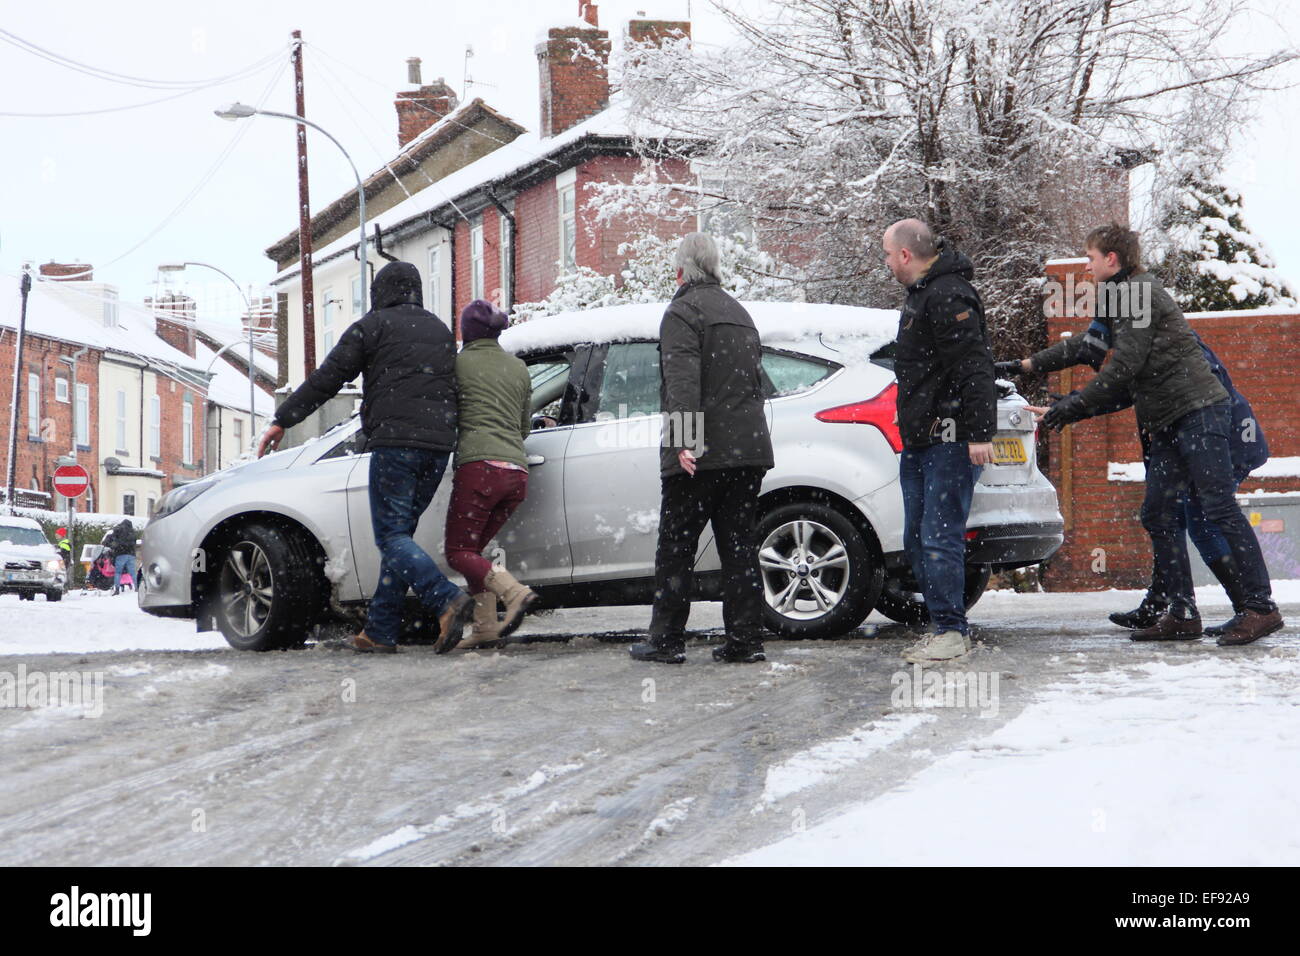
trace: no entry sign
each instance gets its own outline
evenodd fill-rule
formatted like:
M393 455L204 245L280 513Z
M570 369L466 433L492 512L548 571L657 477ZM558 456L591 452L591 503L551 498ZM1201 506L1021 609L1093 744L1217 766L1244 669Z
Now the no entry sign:
M85 468L79 465L67 465L58 468L54 474L54 486L56 491L66 498L77 498L84 494L88 486L90 478Z

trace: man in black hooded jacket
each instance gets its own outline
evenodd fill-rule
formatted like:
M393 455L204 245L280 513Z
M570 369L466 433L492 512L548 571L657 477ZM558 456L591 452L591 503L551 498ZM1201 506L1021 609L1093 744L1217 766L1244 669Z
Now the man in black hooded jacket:
M437 316L423 308L421 278L414 264L392 261L377 273L371 292L372 309L350 326L322 363L279 408L259 447L259 457L278 446L286 429L300 422L359 375L363 375L362 425L370 455L369 492L372 527L383 560L364 629L351 640L355 651L395 652L403 604L408 587L439 617L440 633L435 649L442 654L454 648L473 613L473 600L445 576L434 561L412 538L421 516L432 500L456 443L455 337Z

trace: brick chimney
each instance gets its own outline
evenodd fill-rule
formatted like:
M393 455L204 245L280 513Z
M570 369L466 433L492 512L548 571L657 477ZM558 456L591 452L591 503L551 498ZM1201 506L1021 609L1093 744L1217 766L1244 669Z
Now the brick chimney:
M541 112L540 129L543 138L557 135L606 108L609 100L608 64L610 45L608 33L598 28L597 5L579 0L579 12L583 22L552 27L547 31L546 39L536 45L539 68Z
M56 279L63 278L67 281L93 281L93 267L87 264L76 263L72 264L61 264L52 261L39 266L39 275Z
M154 313L157 336L192 358L196 357L194 326L196 318L196 302L192 297L174 293L167 293L155 299L146 296L145 305Z
M689 42L691 38L691 21L677 21L634 19L628 22L626 40L628 47L639 46L649 43L660 47L665 40L683 37Z
M395 102L398 119L398 136L399 148L403 147L456 108L459 100L453 90L446 85L442 76L432 85L421 85L420 58L411 57L407 59L408 71L408 81L418 89L398 93Z

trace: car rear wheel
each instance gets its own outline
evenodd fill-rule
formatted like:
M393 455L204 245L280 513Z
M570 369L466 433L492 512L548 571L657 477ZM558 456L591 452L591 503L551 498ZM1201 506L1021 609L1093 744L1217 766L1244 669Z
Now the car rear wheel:
M762 517L757 528L760 573L764 595L764 615L768 628L789 639L824 639L837 637L855 629L869 613L883 582L883 568L861 531L845 515L830 506L815 502L796 502L775 507Z
M218 626L231 646L240 650L265 651L302 645L316 620L325 597L320 571L314 556L300 534L273 525L257 523L235 529L221 553L220 563L215 575L213 609Z
M45 594L47 601L54 602L60 601L63 596L63 592L58 590L46 590Z
M875 603L876 610L893 621L910 626L926 625L929 620L928 612L920 595L906 588L899 578L888 578ZM990 576L990 568L986 565L967 565L964 592L964 606L968 610L976 604L986 589Z

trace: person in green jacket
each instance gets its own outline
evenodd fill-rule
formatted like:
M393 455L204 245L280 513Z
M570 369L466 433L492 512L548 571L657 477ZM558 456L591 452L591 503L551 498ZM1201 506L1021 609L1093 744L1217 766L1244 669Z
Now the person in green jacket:
M445 543L447 563L466 578L468 591L475 601L472 633L458 645L465 648L498 646L518 625L537 595L502 567L496 567L481 554L526 496L528 468L523 442L531 430L531 380L524 362L503 350L497 339L508 324L508 317L485 300L477 299L466 306L461 315L463 346L455 361L459 401L459 431L455 457L453 488L447 514ZM498 620L498 600L504 604L504 617Z

